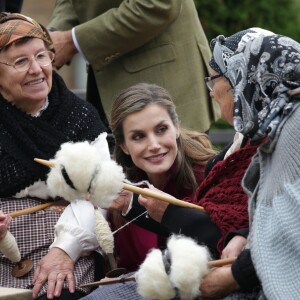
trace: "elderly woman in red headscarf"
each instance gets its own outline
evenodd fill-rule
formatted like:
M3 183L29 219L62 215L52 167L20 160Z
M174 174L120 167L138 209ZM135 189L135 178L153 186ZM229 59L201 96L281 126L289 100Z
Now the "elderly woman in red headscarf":
M11 221L7 214L12 211L19 210L40 204L46 201L53 201L45 183L48 169L34 162L34 157L53 158L63 142L94 141L105 128L96 111L89 103L80 99L68 90L60 76L52 70L52 66L55 56L52 40L45 28L32 19L20 14L0 13L0 180L0 201L1 215L0 224L3 239L9 225L9 230L15 237L18 244L22 259L30 259L33 263L33 269L22 277L14 278L11 271L15 265L0 253L0 286L29 289L33 288L33 296L42 299L57 297L61 295L61 299L79 299L89 290L79 288L79 285L95 280L95 255L89 255L93 249L85 249L85 241L95 238L87 233L78 232L81 224L62 229L50 251L48 250L54 238L54 227L61 215L64 206L55 206L48 210L16 218ZM82 235L81 242L73 243L73 235ZM76 220L77 211L73 211ZM95 225L91 222L91 228Z

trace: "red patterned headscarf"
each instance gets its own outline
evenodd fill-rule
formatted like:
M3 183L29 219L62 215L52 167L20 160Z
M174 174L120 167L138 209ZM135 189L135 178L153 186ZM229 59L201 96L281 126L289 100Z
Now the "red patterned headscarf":
M53 43L49 34L45 27L37 22L31 18L21 14L15 13L9 13L3 12L5 13L0 13L0 51L7 46L16 41L25 37L36 38L42 39L48 46L50 50L54 52L54 48Z

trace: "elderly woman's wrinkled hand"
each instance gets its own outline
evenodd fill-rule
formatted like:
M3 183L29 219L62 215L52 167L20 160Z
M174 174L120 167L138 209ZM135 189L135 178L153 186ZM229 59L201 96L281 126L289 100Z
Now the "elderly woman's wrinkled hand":
M10 217L12 216L6 215L0 210L0 240L4 238L7 232L7 230L12 218Z
M73 272L74 270L74 263L70 257L62 250L58 248L52 248L45 257L42 258L34 273L34 277L33 281L34 287L32 291L33 295L33 299L37 297L40 290L44 284L48 281L47 295L48 299L52 299L60 296L63 286L64 281L67 280L70 293L75 293L75 281Z
M206 298L213 298L211 299L223 297L239 289L239 287L232 274L231 266L223 266L225 267L214 268L203 280L200 286L201 297Z
M113 201L111 206L110 206L109 210L114 211L120 212L122 213L126 213L128 209L130 202L132 198L133 193L129 191L125 190L123 190L119 193L119 197Z
M158 222L161 222L163 216L165 212L165 211L169 204L166 202L162 201L152 198L140 195L138 200L140 204L144 206L148 212L149 216L153 219ZM154 191L158 193L163 195L167 195L168 197L172 197L168 194L163 192L151 185L148 190Z
M221 256L222 259L233 257L237 257L245 247L247 242L247 240L245 237L237 235L232 238L227 245L223 250Z

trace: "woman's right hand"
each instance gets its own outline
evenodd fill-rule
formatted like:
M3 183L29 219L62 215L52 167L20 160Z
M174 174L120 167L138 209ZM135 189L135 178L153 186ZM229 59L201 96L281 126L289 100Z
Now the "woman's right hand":
M70 293L74 293L75 291L74 263L68 254L59 248L53 247L49 251L39 262L35 271L33 281L34 286L32 290L33 299L37 298L37 297L43 285L48 281L47 294L47 298L52 299L55 297L60 297L64 282L67 281Z
M2 240L6 235L8 228L9 224L10 224L12 219L11 216L4 214L0 209L0 240Z

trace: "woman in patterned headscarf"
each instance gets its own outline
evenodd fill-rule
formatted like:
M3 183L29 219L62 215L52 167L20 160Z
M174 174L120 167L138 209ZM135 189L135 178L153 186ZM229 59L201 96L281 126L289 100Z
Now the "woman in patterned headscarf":
M201 287L203 296L218 296L227 294L238 289L249 289L257 282L256 272L262 287L259 293L262 298L273 299L298 299L300 292L300 267L299 263L300 243L299 219L300 205L300 154L299 150L300 142L300 44L290 38L257 28L239 32L228 38L221 36L212 41L213 55L210 64L214 71L207 81L213 98L221 105L223 116L234 125L235 130L254 143L259 144L258 152L253 158L243 180L243 186L249 198L250 233L247 246L232 266L214 270L206 278ZM250 299L243 295L235 294L231 299Z
M52 158L59 149L61 144L70 141L93 141L104 130L104 126L94 108L88 103L80 99L68 90L60 76L52 70L52 63L55 57L52 41L45 28L32 19L20 14L0 13L0 181L0 225L2 233L7 231L8 219L1 212L7 213L37 205L47 201L53 201L45 183L48 169L34 162L34 157ZM95 260L92 250L98 247L91 234L79 230L78 224L67 223L68 228L63 228L58 234L56 242L49 251L49 248L54 238L54 227L61 215L64 208L56 206L49 210L19 217L12 220L9 229L16 239L23 259L33 260L33 270L21 278L13 278L11 271L15 265L0 253L0 286L33 289L33 296L42 299L51 299L55 296L65 299L77 299L90 290L80 288L79 285L94 280ZM93 206L83 211L69 206L66 210L71 211L77 216L90 212L93 216ZM90 239L95 246L88 249L84 246ZM89 228L95 228L92 219ZM83 253L85 257L79 258Z

